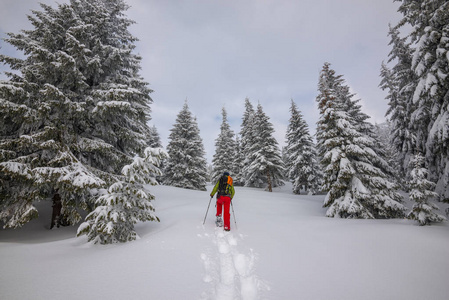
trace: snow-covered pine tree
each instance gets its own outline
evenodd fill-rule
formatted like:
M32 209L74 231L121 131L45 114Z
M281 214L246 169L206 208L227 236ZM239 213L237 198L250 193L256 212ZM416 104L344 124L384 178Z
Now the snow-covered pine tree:
M157 129L155 125L153 125L153 126L149 128L149 133L148 142L149 147L154 148L163 148L161 141L161 139ZM164 157L160 163L159 167L162 171L164 167L166 159ZM161 176L157 176L157 180L159 183L163 182L163 173Z
M43 11L34 11L30 19L34 29L25 30L18 34L9 33L5 41L24 53L26 58L15 58L0 54L0 61L8 65L14 72L6 73L10 80L0 81L0 154L0 218L7 227L20 227L38 214L32 202L50 198L57 188L62 197L63 212L73 225L81 219L76 207L89 208L92 188L104 187L106 183L113 182L117 179L123 166L131 161L135 154L140 153L146 148L151 99L149 95L151 91L139 75L141 57L133 53L136 39L127 30L132 21L125 17L124 12L128 7L122 0L74 0L66 4L59 4L56 9L41 3Z
M206 181L207 181L211 182L212 180L213 169L213 165L208 163L207 164L206 168L207 170L207 176Z
M207 166L204 148L200 133L196 119L192 115L186 102L177 117L176 122L171 130L169 137L169 142L167 146L168 157L164 171L164 184L189 189L202 190L206 190Z
M449 124L449 55L449 2L445 0L425 0L419 1L403 0L399 10L405 16L399 24L408 24L413 27L409 36L415 47L411 64L411 68L417 77L417 83L413 93L413 110L411 114L411 123L415 125L416 147L418 151L423 152L426 159L431 180L437 183L435 191L440 195L440 199L449 201L449 136L448 132Z
M360 131L358 124L346 110L347 106L345 95L340 93L344 82L341 76L336 76L329 63L325 63L321 72L318 87L319 92L317 99L320 115L316 134L324 173L324 189L328 191L323 205L328 208L326 215L330 217L357 218L388 218L402 216L405 209L401 203L402 198L395 190L396 186L388 180L387 175L376 165L380 159L373 149L375 142L370 136Z
M216 182L220 177L224 171L228 171L233 177L236 172L236 143L234 139L235 135L231 129L227 119L227 113L224 107L222 109L222 123L220 127L220 133L218 137L215 142L216 150L212 160L213 166L212 182Z
M424 167L425 159L421 154L417 154L410 163L412 164L411 181L409 182L410 188L409 196L411 200L415 202L410 213L406 216L410 219L415 220L421 225L430 225L431 222L441 222L447 219L443 216L434 212L440 208L430 201L432 198L437 200L438 194L434 192L435 184L427 179L428 175L428 170Z
M272 188L283 184L282 180L284 172L284 167L279 147L277 141L273 136L274 130L273 125L270 123L269 118L263 111L263 107L259 104L253 118L253 143L248 150L250 164L248 167L247 177L245 179L245 185L248 186L262 187L266 186L268 191L272 193Z
M359 105L360 99L353 99L355 94L351 93L349 87L344 82L342 75L335 79L335 92L341 104L340 109L346 113L355 129L362 134L368 137L372 140L373 144L371 148L375 153L372 158L371 164L380 169L384 174L388 176L391 181L396 181L396 171L390 166L386 160L386 155L384 147L376 133L374 125L367 121L370 117L362 111L360 103Z
M147 148L144 152L145 158L135 157L133 162L122 169L123 180L115 183L110 186L105 194L101 195L96 201L94 210L86 217L86 221L80 225L76 236L87 235L89 241L102 244L108 244L135 240L137 236L133 226L138 222L153 221L159 221L159 218L153 214L155 210L151 202L154 198L145 185L157 185L156 177L162 174L158 167L163 159L168 156L162 148Z
M321 179L322 175L318 161L315 147L311 136L309 132L309 128L297 106L292 99L290 108L291 116L287 129L286 138L286 147L284 148L285 156L284 162L285 162L287 176L293 184L293 193L300 194L301 190L314 194L320 190L321 186Z
M287 146L283 146L282 148L281 146L281 157L284 163L285 171L284 177L287 179L289 179L288 174L288 165L287 150ZM287 131L288 133L288 128Z
M161 138L155 125L153 125L153 126L149 128L149 141L148 143L150 148L162 148Z
M343 76L339 75L334 78L335 82L334 87L336 96L339 100L341 106L340 109L346 113L355 129L362 134L367 136L372 140L374 144L372 148L376 155L373 158L373 165L381 169L381 171L387 175L393 180L395 180L395 171L385 160L386 155L380 142L379 138L376 133L374 125L367 121L370 117L366 114L362 112L361 106L359 103L362 99L354 99L355 94L351 93L349 87L344 82Z
M246 180L251 176L249 169L251 162L251 157L249 154L249 150L252 146L254 142L254 128L253 121L255 112L252 104L247 97L245 100L245 111L243 115L240 134L241 138L240 143L240 148L242 159L243 157L241 170L242 176L241 175L243 185L251 186L253 185Z
M392 131L390 139L392 144L398 153L399 167L398 172L401 178L406 178L411 170L408 170L410 160L416 149L416 137L414 133L414 127L417 125L410 122L411 113L414 105L412 99L417 80L415 74L411 68L413 51L406 38L400 38L399 28L390 26L389 35L391 38L390 44L392 48L389 54L388 63L394 64L390 70L385 63L382 63L380 75L382 79L379 86L388 92L387 97L389 107L386 114L390 118Z
M375 134L378 141L375 147L377 149L382 149L382 152L385 158L385 161L389 167L392 173L393 180L400 184L400 190L407 190L406 183L403 173L401 172L402 168L401 160L398 158L400 155L399 151L395 148L391 140L392 138L391 134L392 130L391 126L391 122L387 121L387 122L375 125Z

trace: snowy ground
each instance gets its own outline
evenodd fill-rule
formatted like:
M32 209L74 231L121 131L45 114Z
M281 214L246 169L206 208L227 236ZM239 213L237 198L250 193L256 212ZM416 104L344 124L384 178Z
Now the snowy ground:
M322 206L324 196L294 196L288 185L271 193L256 189L236 187L234 206L237 228L231 215L232 230L228 232L215 228L212 203L205 226L202 223L209 199L210 185L207 193L162 186L151 188L157 198L155 204L161 223L140 223L136 229L141 239L130 243L106 246L87 244L85 237L75 238L76 228L70 227L48 230L51 210L49 203L41 203L39 207L41 217L19 230L0 230L0 299L184 299L308 299L422 299L449 300L449 223L421 227L408 220L351 220L326 218Z

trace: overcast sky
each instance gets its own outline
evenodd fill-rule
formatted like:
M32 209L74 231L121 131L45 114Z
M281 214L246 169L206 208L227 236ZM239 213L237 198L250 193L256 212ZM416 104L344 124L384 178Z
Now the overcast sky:
M167 146L169 133L186 99L192 113L196 115L209 163L215 151L215 140L218 135L221 122L221 108L225 105L232 130L239 132L244 109L244 100L247 96L255 107L260 103L276 129L275 136L282 147L285 143L285 133L290 115L289 110L291 99L299 106L313 134L318 118L318 112L315 100L319 73L325 61L330 63L337 74L343 75L347 83L362 101L363 111L371 116L371 123L380 123L384 121L388 102L384 99L386 93L378 87L380 81L379 74L382 61L386 59L389 52L388 23L396 24L401 16L397 11L399 3L391 0L177 0L127 0L131 7L127 12L128 17L138 22L129 29L140 40L137 44L137 52L143 57L141 74L155 92L151 94L153 100L151 125L156 125L165 148ZM0 37L5 38L5 32L17 32L22 29L31 28L26 16L33 9L40 9L39 2L55 6L55 0L0 0ZM1 40L1 53L16 56L12 49ZM68 0L59 0L59 4Z

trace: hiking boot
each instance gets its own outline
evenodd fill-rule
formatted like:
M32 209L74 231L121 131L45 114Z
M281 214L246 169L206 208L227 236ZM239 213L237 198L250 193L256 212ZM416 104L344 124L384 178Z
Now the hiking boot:
M224 230L226 231L230 231L230 228L225 227Z

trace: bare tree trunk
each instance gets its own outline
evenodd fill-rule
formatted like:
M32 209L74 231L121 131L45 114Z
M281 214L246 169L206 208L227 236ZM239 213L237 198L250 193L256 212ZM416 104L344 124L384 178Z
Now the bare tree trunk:
M53 197L53 203L52 207L53 207L51 223L50 228L51 230L56 224L59 229L60 225L61 211L62 207L61 198L57 190Z
M270 172L269 168L267 168L267 175L268 187L268 191L271 192L272 192L272 184Z

